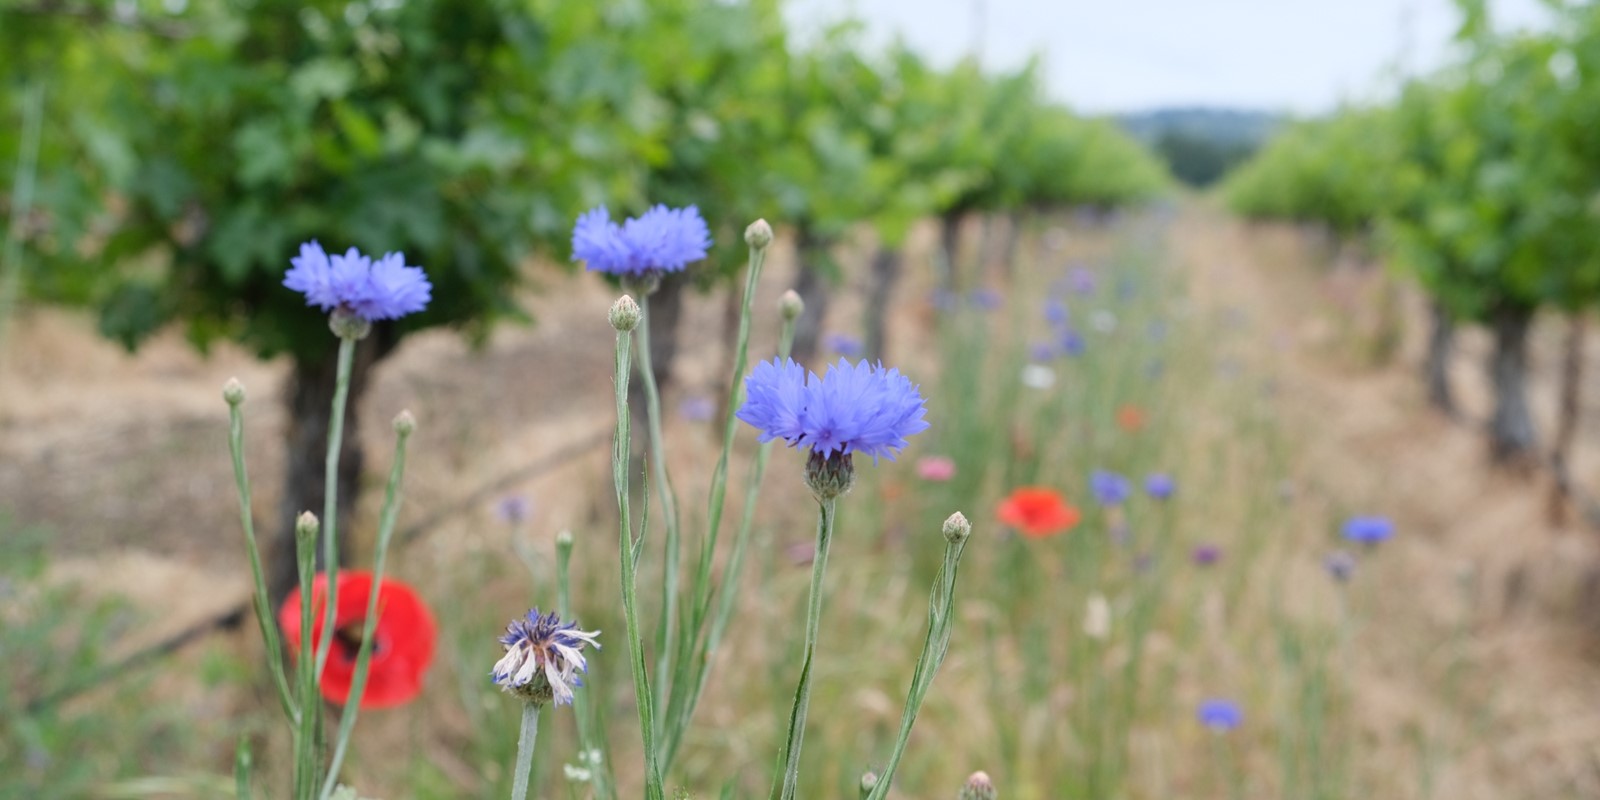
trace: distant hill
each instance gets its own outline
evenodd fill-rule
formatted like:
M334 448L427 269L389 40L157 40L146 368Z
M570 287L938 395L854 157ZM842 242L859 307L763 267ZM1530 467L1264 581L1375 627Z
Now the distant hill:
M1176 107L1121 114L1114 117L1124 129L1161 155L1176 178L1198 187L1207 186L1217 181L1236 165L1249 158L1285 119L1281 115L1265 111L1204 107Z

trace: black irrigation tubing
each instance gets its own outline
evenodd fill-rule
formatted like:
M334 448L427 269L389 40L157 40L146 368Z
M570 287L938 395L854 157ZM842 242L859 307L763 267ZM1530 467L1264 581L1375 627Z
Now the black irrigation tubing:
M24 704L24 714L35 715L89 690L110 682L138 668L175 652L215 631L233 628L242 622L250 610L250 600L246 599L227 609L132 653L84 678L35 698ZM410 544L455 514L478 505L518 483L546 473L611 442L613 430L609 427L565 446L536 460L508 472L437 510L420 521L398 532L398 544Z

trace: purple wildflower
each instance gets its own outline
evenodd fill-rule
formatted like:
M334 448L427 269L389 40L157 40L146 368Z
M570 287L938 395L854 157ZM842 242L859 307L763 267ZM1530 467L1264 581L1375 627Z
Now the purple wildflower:
M306 296L307 304L317 306L326 311L341 309L365 320L394 319L422 310L431 299L432 287L421 267L406 266L404 255L398 252L387 253L375 263L352 246L342 255L329 256L316 240L302 244L299 255L291 258L291 268L285 273L283 285Z
M1169 475L1162 473L1153 473L1146 476L1144 486L1146 493L1153 498L1160 500L1170 499L1176 488L1175 481Z
M1220 561L1222 554L1221 548L1215 545L1209 544L1202 544L1194 548L1191 554L1192 559L1195 564L1202 566L1210 566Z
M747 399L735 416L759 430L762 443L776 438L823 456L861 452L873 457L884 456L893 461L896 452L907 445L906 438L927 428L924 399L917 386L896 370L862 361L853 365L842 357L822 378L789 359L775 359L759 363L745 381Z
M683 398L679 405L678 414L686 420L693 422L703 422L711 420L715 412L716 407L713 399L700 395L696 395Z
M1085 340L1075 329L1065 328L1060 335L1060 341L1062 352L1069 356L1076 357L1080 356L1084 353L1086 346Z
M1243 721L1243 712L1236 703L1225 699L1213 698L1202 701L1197 708L1197 718L1201 724L1218 733L1230 731L1240 726Z
M970 294L970 302L976 308L986 311L997 309L1001 306L1003 299L1000 293L993 289L984 288L975 290Z
M531 512L532 504L526 496L518 494L511 494L500 499L495 506L495 516L501 521L508 524L517 524L527 520Z
M713 242L708 227L695 205L677 209L656 205L637 218L629 218L620 225L612 221L609 211L602 205L580 216L572 233L573 258L586 261L586 269L626 277L640 277L648 274L681 271L690 263L705 258Z
M490 677L506 691L517 694L538 705L553 700L557 706L572 703L574 688L583 685L579 673L586 672L586 660L581 651L587 646L600 647L596 639L600 631L579 631L575 622L563 622L555 612L542 616L536 607L525 615L513 620L499 641L505 646L506 653L494 666Z
M1090 488L1099 503L1104 506L1118 506L1127 500L1131 492L1128 480L1122 475L1112 472L1100 470L1096 470L1091 474L1090 483Z
M1079 295L1084 296L1094 295L1097 287L1097 281L1095 272L1092 268L1085 266L1078 266L1073 268L1069 274L1068 283L1070 290Z
M859 357L864 351L864 346L860 339L841 333L828 334L825 340L827 347L834 352L844 357Z
M1351 518L1345 522L1342 532L1345 539L1370 546L1375 545L1392 537L1394 533L1394 523L1386 517L1370 516L1359 516Z
M1053 298L1046 301L1044 314L1047 322L1053 326L1063 326L1069 321L1069 311L1067 305L1058 299Z
M1061 353L1060 349L1054 342L1035 342L1030 345L1030 356L1033 361L1042 362L1052 361Z

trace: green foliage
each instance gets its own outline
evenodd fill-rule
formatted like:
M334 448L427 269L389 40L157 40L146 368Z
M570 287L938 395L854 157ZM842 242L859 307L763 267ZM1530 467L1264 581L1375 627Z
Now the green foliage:
M1595 199L1600 193L1600 149L1592 135L1600 118L1600 12L1590 5L1565 10L1567 24L1550 33L1498 36L1489 28L1482 3L1464 3L1460 35L1467 54L1460 63L1430 78L1410 82L1390 108L1348 109L1331 118L1299 125L1278 138L1224 187L1231 206L1249 216L1321 222L1343 236L1379 228L1386 250L1455 317L1482 320L1499 310L1554 306L1573 311L1600 300L1600 228Z
M1389 203L1388 170L1394 159L1383 132L1389 124L1389 110L1381 108L1347 108L1330 118L1295 123L1276 137L1253 159L1232 175L1222 188L1229 205L1237 212L1250 217L1321 222L1342 236L1367 231Z
M48 87L47 148L41 159L40 224L27 239L37 264L26 284L32 297L96 306L105 334L131 347L170 322L182 322L196 344L232 337L265 354L320 358L329 346L317 313L278 285L297 244L314 237L331 249L402 250L435 281L434 304L398 331L448 324L481 335L495 320L520 314L510 298L521 263L537 252L565 262L571 219L601 201L631 213L648 202L697 203L725 242L757 215L784 219L826 244L865 222L892 246L927 214L1070 204L1111 205L1142 201L1166 184L1155 161L1116 130L1046 103L1033 63L1012 74L987 76L972 62L937 71L901 44L872 55L853 24L835 26L803 48L791 45L777 0L705 4L693 0L501 1L464 6L443 2L192 2L175 11L154 2L82 8L2 0L0 38L15 55L0 67L0 96L9 101L35 80ZM718 280L733 272L739 248L725 248L727 262L700 275ZM0 159L16 153L14 126L0 126Z

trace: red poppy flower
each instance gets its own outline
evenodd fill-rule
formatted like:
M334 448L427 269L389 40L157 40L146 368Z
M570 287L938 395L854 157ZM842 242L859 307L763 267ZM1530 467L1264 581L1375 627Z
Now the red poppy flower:
M1070 529L1080 521L1080 512L1064 500L1060 494L1051 489L1040 487L1023 487L1015 490L1001 502L997 510L999 520L1006 525L1019 529L1024 535L1033 538L1042 538Z
M1134 405L1124 405L1119 407L1116 413L1117 424L1124 430L1130 432L1137 432L1145 425L1145 415L1142 409Z
M431 612L412 588L399 580L383 579L378 600L380 618L376 624L367 682L360 702L361 708L383 708L403 704L418 695L435 650L436 628ZM350 693L373 581L370 571L340 571L332 648L319 685L322 696L332 703L345 704ZM298 656L301 631L301 600L298 588L286 598L279 611L279 621L291 652ZM318 642L322 631L326 589L325 574L316 575L312 584L313 642Z

